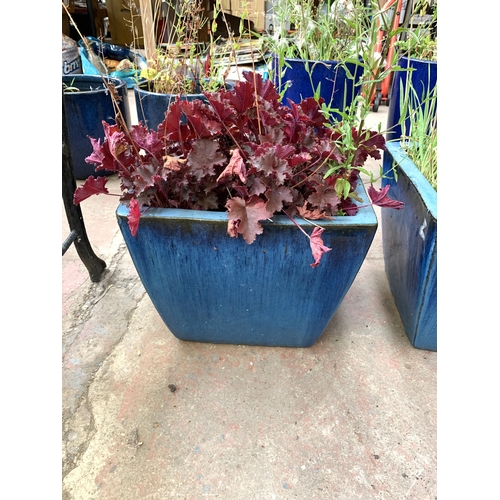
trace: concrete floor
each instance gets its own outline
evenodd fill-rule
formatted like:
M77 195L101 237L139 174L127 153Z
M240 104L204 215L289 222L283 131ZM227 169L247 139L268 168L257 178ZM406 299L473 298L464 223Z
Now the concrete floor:
M68 500L141 500L223 498L232 500L311 499L394 499L433 500L437 498L437 430L436 397L437 353L413 349L404 331L386 279L381 243L380 208L378 232L363 266L335 316L316 344L308 349L276 348L203 344L179 341L172 335L157 314L138 277L119 232L115 217L116 197L97 196L83 202L82 208L88 235L95 251L108 264L101 283L92 283L73 246L62 258L63 358L63 499ZM384 105L369 117L372 123L385 125L387 109ZM62 236L64 241L69 231L63 209ZM118 179L110 177L111 190L118 187Z

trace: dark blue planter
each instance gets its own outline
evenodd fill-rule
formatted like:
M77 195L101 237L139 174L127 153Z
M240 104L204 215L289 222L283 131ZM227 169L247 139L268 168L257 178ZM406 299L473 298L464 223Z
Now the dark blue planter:
M390 178L381 180L383 186L389 184L391 197L404 202L406 206L401 210L382 209L382 231L385 268L390 288L407 334L413 346L422 349L437 351L437 193L414 164L405 154L398 143L387 143L387 149L384 154L384 173ZM388 173L393 166L393 162L397 163L397 183L392 172Z
M139 123L140 121L151 130L156 130L158 126L165 118L165 113L171 102L173 102L177 96L177 94L166 94L150 92L139 87L135 86L134 91L138 119ZM199 93L200 94L186 94L181 96L181 99L186 99L190 101L197 99L208 102L203 94Z
M144 286L159 314L174 336L181 340L218 343L275 346L309 347L320 337L349 289L363 262L377 229L377 220L372 207L362 208L356 216L339 217L331 221L319 221L324 229L323 240L332 250L324 254L318 268L309 267L313 260L308 239L284 216L273 216L273 222L261 221L264 230L250 246L241 238L232 238L227 233L227 213L173 209L149 209L141 217L137 235L132 237L127 224L128 208L122 205L117 210L118 223L135 266ZM311 235L313 226L298 218L302 227ZM364 187L360 193L363 199L368 200Z
M422 97L422 101L432 91L436 84L437 80L437 62L404 57L400 57L398 61L398 66L405 68L413 68L413 71L399 71L395 72L391 88L388 113L387 122L387 130L386 139L392 141L400 139L402 134L402 129L399 123L401 115L400 105L401 87L401 83L404 93L407 85L407 81L411 80L413 87L418 95ZM407 131L410 126L410 122L408 118L405 125Z
M167 94L152 92L146 90L140 86L135 86L134 91L138 120L143 122L150 130L156 130L158 126L165 118L165 113L170 103L174 101L179 94ZM189 101L199 99L208 105L206 97L202 94L200 89L200 93L190 94L182 94L180 97ZM226 83L225 87L229 89L233 88L232 84Z
M283 95L283 104L288 106L288 99L298 104L302 99L313 97L316 89L320 85L320 95L331 108L343 111L348 108L359 93L361 88L358 84L361 78L363 71L362 67L353 63L344 63L350 74L346 72L345 68L338 61L319 61L285 58L285 64L281 70L278 68L279 62L278 56L274 56L272 60L272 66L275 84L279 93L283 90L287 81L291 84ZM284 72L280 81L278 76L280 72ZM335 119L339 119L340 115L334 114Z
M65 103L71 153L74 171L76 179L85 179L92 175L97 176L109 175L113 172L103 170L96 171L94 165L85 162L85 158L89 156L93 150L89 137L104 140L102 121L115 124L115 112L110 94L103 81L101 76L78 74L80 75L62 75L62 81L65 85L78 88L77 92L63 92ZM119 107L128 125L130 125L130 116L127 95L127 87L123 80L115 78L107 78L110 82L114 84L121 99Z

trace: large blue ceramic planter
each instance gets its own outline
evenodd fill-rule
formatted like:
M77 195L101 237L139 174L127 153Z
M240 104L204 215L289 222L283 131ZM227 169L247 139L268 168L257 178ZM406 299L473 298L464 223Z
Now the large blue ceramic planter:
M384 154L384 172L388 178L382 180L382 185L390 185L391 197L402 201L406 204L402 210L382 210L382 231L385 268L390 288L406 332L413 346L422 349L437 351L437 193L414 164L405 154L398 143L387 143L387 149ZM396 164L397 182L394 178L394 174L388 171Z
M274 77L274 82L279 93L283 90L287 82L291 83L283 95L283 104L288 106L288 99L298 104L303 99L314 96L314 92L320 84L320 95L331 108L343 111L349 107L360 91L359 82L363 72L362 67L353 63L345 63L349 73L345 69L342 64L336 61L319 61L285 58L285 65L279 70L279 58L275 55L272 60L272 66ZM280 80L279 75L280 71L284 73ZM333 115L338 118L338 114Z
M232 238L227 233L227 216L225 212L213 212L173 209L149 209L141 217L137 235L132 237L127 222L128 208L121 204L117 210L117 219L126 244L141 280L157 311L174 336L181 340L217 343L274 346L307 347L312 345L322 334L350 287L362 264L377 229L377 220L372 207L362 208L356 216L337 218L331 221L322 221L324 243L333 249L323 255L320 265L314 269L310 265L313 260L308 240L286 216L273 216L273 222L261 221L265 231L250 246L241 238ZM314 227L298 218L298 221L310 235ZM362 193L362 198L367 199L366 192Z
M406 70L395 72L391 88L387 121L387 130L386 137L387 141L392 141L400 139L402 135L402 129L399 123L401 116L400 102L401 90L406 93L407 82L411 81L413 87L417 95L422 97L420 102L426 98L436 85L437 81L437 62L405 57L400 57L398 61L398 65ZM410 119L408 118L405 123L406 130L410 129Z
M70 147L75 179L85 179L92 175L97 176L111 175L112 171L102 170L96 171L94 164L88 164L85 160L94 150L88 137L104 140L103 120L111 124L115 124L115 111L110 93L104 83L101 76L78 74L76 75L62 75L62 83L70 87L76 87L78 91L63 93L65 103ZM130 125L130 115L127 96L127 89L125 81L115 78L106 78L109 82L113 83L120 98L119 107L128 125Z

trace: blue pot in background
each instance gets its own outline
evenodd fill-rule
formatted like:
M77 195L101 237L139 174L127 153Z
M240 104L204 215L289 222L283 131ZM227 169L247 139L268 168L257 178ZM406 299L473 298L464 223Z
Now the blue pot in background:
M170 94L151 92L145 89L146 84L134 87L134 93L138 119L140 121L151 130L157 130L158 126L165 118L165 113L171 103L179 96L181 99L191 101L199 99L208 105L208 101L201 91L201 86L199 86L199 92L191 94ZM225 86L228 89L232 89L233 85L226 81Z
M274 215L271 221L261 221L264 230L250 246L241 238L234 238L227 235L228 213L190 210L150 208L141 217L137 235L132 237L127 222L128 207L120 205L117 210L117 219L126 244L141 280L154 306L173 335L181 340L217 343L274 346L309 347L321 336L350 287L364 260L377 229L377 218L371 206L360 209L356 216L337 217L333 220L318 221L325 230L322 235L324 244L333 249L324 254L318 267L312 268L313 258L308 240L286 216ZM310 235L313 226L301 219L296 220ZM365 201L369 198L361 184L358 192Z
M413 71L395 71L391 88L387 121L387 127L386 140L391 141L398 140L402 135L402 129L399 123L401 115L400 104L401 89L405 92L407 82L410 78L417 95L421 96L422 100L430 93L435 86L437 81L437 62L405 57L400 57L398 61L398 66L407 69L412 67ZM410 128L410 123L408 119L406 122L406 130Z
M165 118L165 113L169 106L179 94L167 94L151 92L137 86L135 86L134 91L138 120L140 121L151 130L157 130L158 126ZM186 94L181 95L181 99L185 99L189 101L199 99L206 103L209 103L202 93Z
M89 137L104 140L103 120L111 124L115 124L115 111L111 97L108 90L103 81L101 76L79 74L75 75L62 75L63 86L74 87L80 90L63 92L65 103L71 153L73 166L76 179L85 179L92 175L97 176L109 175L114 172L103 170L96 171L94 165L85 162L85 158L89 156L93 150ZM130 115L128 103L126 83L122 79L104 77L114 85L120 97L119 108L126 121L127 125L130 125Z
M359 93L361 88L359 82L363 73L363 68L353 63L341 63L334 61L319 61L285 58L285 64L280 70L278 56L274 55L271 62L274 82L278 92L282 91L288 81L290 85L284 93L282 104L288 105L288 98L297 104L302 100L309 97L314 97L315 90L320 86L320 95L331 108L343 111L348 108ZM335 119L340 119L339 114L334 114ZM344 69L343 64L347 67L348 72ZM283 75L280 82L279 74Z
M382 180L382 186L390 185L390 194L392 198L403 201L406 206L401 210L382 209L382 233L385 268L390 288L406 332L413 346L422 349L437 351L437 194L435 190L404 152L399 143L386 143L387 149L384 153L383 167L385 176ZM396 163L397 181L390 170Z

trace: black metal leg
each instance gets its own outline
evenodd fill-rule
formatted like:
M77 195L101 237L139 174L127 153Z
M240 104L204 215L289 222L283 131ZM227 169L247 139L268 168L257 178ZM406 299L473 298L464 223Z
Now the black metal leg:
M70 230L70 234L62 246L62 253L63 255L73 242L77 253L89 272L90 278L94 283L100 281L103 272L107 264L94 253L87 235L82 213L80 206L74 205L73 200L74 193L76 189L76 182L74 174L69 143L69 135L67 125L64 97L63 93L62 106L62 196L66 214Z

